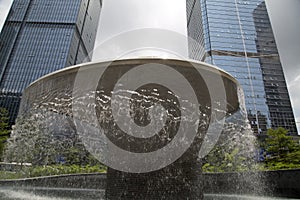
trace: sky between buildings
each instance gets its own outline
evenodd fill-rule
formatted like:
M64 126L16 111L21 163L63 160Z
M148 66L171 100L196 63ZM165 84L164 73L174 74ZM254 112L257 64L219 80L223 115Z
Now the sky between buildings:
M179 12L184 5L185 7L185 0L115 0L104 0L104 7L107 6L107 10L116 9L114 13L110 12L102 12L101 15L100 24L95 47L99 46L104 41L120 33L140 28L155 28L172 30L181 34L184 34L184 28L180 26L183 24L180 19L184 20L183 13ZM289 91L295 116L297 122L300 122L300 37L300 0L266 0L277 45L284 70ZM0 0L0 30L1 30L12 2L12 0ZM298 131L300 133L300 123L297 123ZM164 13L164 20L159 20L163 18L159 13ZM93 58L97 57L96 51ZM174 18L178 19L175 22Z

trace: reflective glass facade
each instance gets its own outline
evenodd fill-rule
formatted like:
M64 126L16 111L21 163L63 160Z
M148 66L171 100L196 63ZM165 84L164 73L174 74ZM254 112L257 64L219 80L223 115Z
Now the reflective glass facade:
M187 19L187 26L188 40L188 44L189 58L196 60L204 61L203 60L205 56L204 39L201 16L201 11L200 0L188 0L186 1Z
M91 60L91 54L94 45L102 4L101 0L14 0L13 4L1 33L0 38L0 106L7 108L10 113L11 123L13 123L18 113L19 103L24 89L32 82L42 76L62 68Z
M245 95L246 106L250 123L254 131L258 134L264 134L268 128L272 128L283 127L289 130L290 135L296 135L297 131L286 84L275 41L264 0L201 0L202 18L205 37L205 46L207 54L205 61L221 68L232 74L240 83L244 89Z

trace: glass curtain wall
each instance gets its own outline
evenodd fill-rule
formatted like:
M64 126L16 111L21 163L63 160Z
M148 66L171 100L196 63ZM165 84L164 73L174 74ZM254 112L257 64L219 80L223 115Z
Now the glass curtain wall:
M268 128L272 128L283 127L289 130L290 135L296 135L297 131L288 92L273 33L264 0L201 0L202 15L205 38L205 46L207 54L205 62L215 65L225 70L233 75L242 85L245 95L245 99L248 116L251 125L256 134L263 135Z
M99 19L102 4L100 0L35 0L14 0L10 11L0 36L0 106L6 108L10 114L10 123L13 124L17 116L19 105L23 90L32 82L44 75L62 68L72 65L91 60L91 53L94 45Z

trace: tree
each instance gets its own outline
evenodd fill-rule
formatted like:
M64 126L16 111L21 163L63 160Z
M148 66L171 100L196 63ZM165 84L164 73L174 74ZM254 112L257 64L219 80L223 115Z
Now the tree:
M9 162L26 163L30 163L33 165L48 165L56 163L56 158L64 149L69 147L69 142L58 137L49 129L49 125L53 119L50 113L37 112L29 115L19 117L16 121L16 124L13 128L5 153L5 159Z
M299 145L294 141L292 137L287 135L289 131L281 127L277 128L279 129L269 129L267 132L267 137L264 145L266 152L269 157L268 159L272 159L283 158L287 156L287 154L293 152L299 148Z
M72 165L74 164L79 165L96 165L100 163L90 155L81 142L75 128L74 130L70 124L65 124L64 122L68 121L68 116L60 115L50 112L44 112L41 110L33 110L32 113L23 116L19 116L13 129L5 152L5 159L7 162L30 163L34 166L49 165L61 164ZM72 121L68 122L72 124Z
M247 164L247 158L240 155L239 154L240 150L239 148L235 148L230 150L226 149L226 151L225 151L220 148L215 148L210 154L210 155L206 157L206 161L209 161L204 164L202 168L204 172L237 172L250 170Z
M0 108L0 161L2 160L4 148L6 142L8 138L10 133L8 121L8 111L6 109L2 108Z
M208 155L202 159L203 163L203 167L202 168L204 172L235 172L248 171L252 170L255 166L254 158L256 149L255 142L255 137L252 133L250 127L244 124L239 124L235 118L233 123L227 122L224 126L221 134L217 143Z
M300 168L300 146L292 137L288 135L288 130L285 129L281 127L277 129L269 129L267 132L267 137L264 142L263 140L261 147L265 150L265 162L267 169L275 170L276 169L283 169Z

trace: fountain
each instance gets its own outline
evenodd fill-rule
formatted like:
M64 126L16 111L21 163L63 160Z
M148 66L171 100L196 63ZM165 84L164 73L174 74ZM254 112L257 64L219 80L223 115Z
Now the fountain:
M99 53L95 50L101 61L73 66L49 74L32 83L23 93L18 119L13 131L6 153L7 163L15 162L21 173L27 165L42 168L58 165L64 167L73 164L86 166L92 163L107 165L107 172L103 174L96 173L54 176L42 177L8 181L0 181L0 194L5 199L104 199L262 199L269 199L251 196L273 194L268 185L262 177L282 177L275 172L268 174L251 172L243 173L202 173L202 167L210 168L207 162L209 156L227 155L223 164L229 171L250 170L253 165L255 152L254 137L247 122L243 93L237 81L229 74L214 66L200 62L185 59L190 52L202 57L204 53L203 45L184 35L165 30L147 28L126 32L115 36L98 47ZM290 184L288 190L272 182L272 186L276 187L283 196L295 197L299 193ZM160 56L151 58L147 57L131 58L137 55L152 55L153 51ZM113 61L103 61L103 57L113 54ZM185 31L187 24L181 24ZM295 195L287 195L290 190ZM186 16L185 9L182 16Z
M240 89L235 79L223 71L203 63L183 61L183 60L152 58L154 59L132 59L107 62L86 64L64 69L41 78L30 85L24 93L20 111L20 118L30 119L34 116L30 123L33 130L35 126L42 126L44 131L39 131L37 135L49 136L48 140L43 143L49 146L54 142L58 148L62 148L64 142L77 136L92 155L108 166L106 195L108 199L122 198L127 199L183 199L187 197L191 199L202 199L201 160L201 155L210 148L208 144L214 145L214 138L209 142L209 136L217 137L218 131L212 132L228 117L241 112L238 93ZM26 162L45 164L34 154ZM51 148L45 147L48 152L43 153L40 157L48 157L47 161L51 160L47 154ZM158 75L152 77L153 72ZM139 80L132 80L135 76Z
M273 194L268 184L264 183L263 177L277 177L279 172L267 173L232 173L202 174L202 165L210 151L233 151L236 161L227 163L226 167L234 170L240 168L251 169L255 150L254 137L247 123L243 100L243 93L235 79L225 72L213 66L199 62L174 59L148 58L139 58L103 62L89 63L67 68L42 77L30 85L24 92L19 117L6 153L8 162L30 163L35 166L44 166L58 164L67 165L69 161L65 152L75 147L78 154L70 159L80 165L89 165L91 154L94 162L100 162L108 166L106 174L84 174L55 176L8 181L1 181L0 193L7 199L22 197L30 198L70 198L97 199L102 198L113 199L256 199L253 195ZM295 197L298 193L290 184L287 192L273 182L274 187L286 196Z

